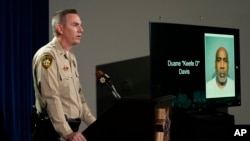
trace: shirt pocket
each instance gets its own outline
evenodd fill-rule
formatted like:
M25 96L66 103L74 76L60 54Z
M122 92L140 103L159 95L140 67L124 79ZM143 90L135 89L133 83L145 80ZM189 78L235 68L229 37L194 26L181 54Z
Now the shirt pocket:
M69 67L64 68L66 67L62 68L59 70L60 80L59 79L60 83L60 84L59 88L60 86L66 88L64 87L69 87L70 84L69 84L72 80L73 75L72 74Z
M71 72L70 74L70 70L69 67L67 71L59 71L60 75L60 79L61 81L66 80L68 80L72 78L73 76Z
M81 86L79 78L79 74L77 70L75 68L74 73L74 77L73 78L76 85L74 86L77 86L76 89L78 92L79 93L81 93Z

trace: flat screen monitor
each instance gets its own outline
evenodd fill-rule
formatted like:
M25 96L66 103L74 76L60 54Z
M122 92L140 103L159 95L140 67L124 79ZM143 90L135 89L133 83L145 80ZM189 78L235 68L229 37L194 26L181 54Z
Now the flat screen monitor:
M150 64L151 94L153 98L169 95L173 95L176 97L172 103L172 108L181 110L190 109L201 109L218 108L236 106L241 106L240 71L240 54L239 33L239 29L231 28L207 26L172 23L151 22L149 23L150 35Z

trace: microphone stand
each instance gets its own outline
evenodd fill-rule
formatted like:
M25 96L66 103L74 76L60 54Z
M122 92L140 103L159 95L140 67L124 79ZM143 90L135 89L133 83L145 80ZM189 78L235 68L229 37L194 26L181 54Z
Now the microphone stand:
M107 86L111 91L113 95L116 99L120 99L122 97L120 95L115 88L111 81L110 81L106 83Z

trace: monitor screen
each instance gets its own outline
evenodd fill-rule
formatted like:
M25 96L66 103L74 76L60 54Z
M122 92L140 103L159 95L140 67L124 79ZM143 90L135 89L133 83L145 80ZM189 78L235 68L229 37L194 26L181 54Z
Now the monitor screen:
M151 73L150 77L151 81L151 95L155 98L168 95L173 95L176 97L173 101L172 108L181 109L219 108L224 107L238 106L241 104L240 93L240 60L239 29L231 28L218 27L182 24L150 22L150 65Z

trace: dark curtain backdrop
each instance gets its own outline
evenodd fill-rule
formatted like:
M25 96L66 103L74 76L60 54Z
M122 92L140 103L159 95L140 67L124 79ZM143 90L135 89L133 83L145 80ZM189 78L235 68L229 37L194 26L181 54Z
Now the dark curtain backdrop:
M34 101L34 94L32 76L32 58L35 51L41 46L48 42L49 34L49 9L48 0L0 0L0 12L1 16L0 25L0 68L1 66L0 73L1 78L0 81L1 88L0 103L0 124L1 132L0 140L7 141L31 141L30 122L31 108Z

